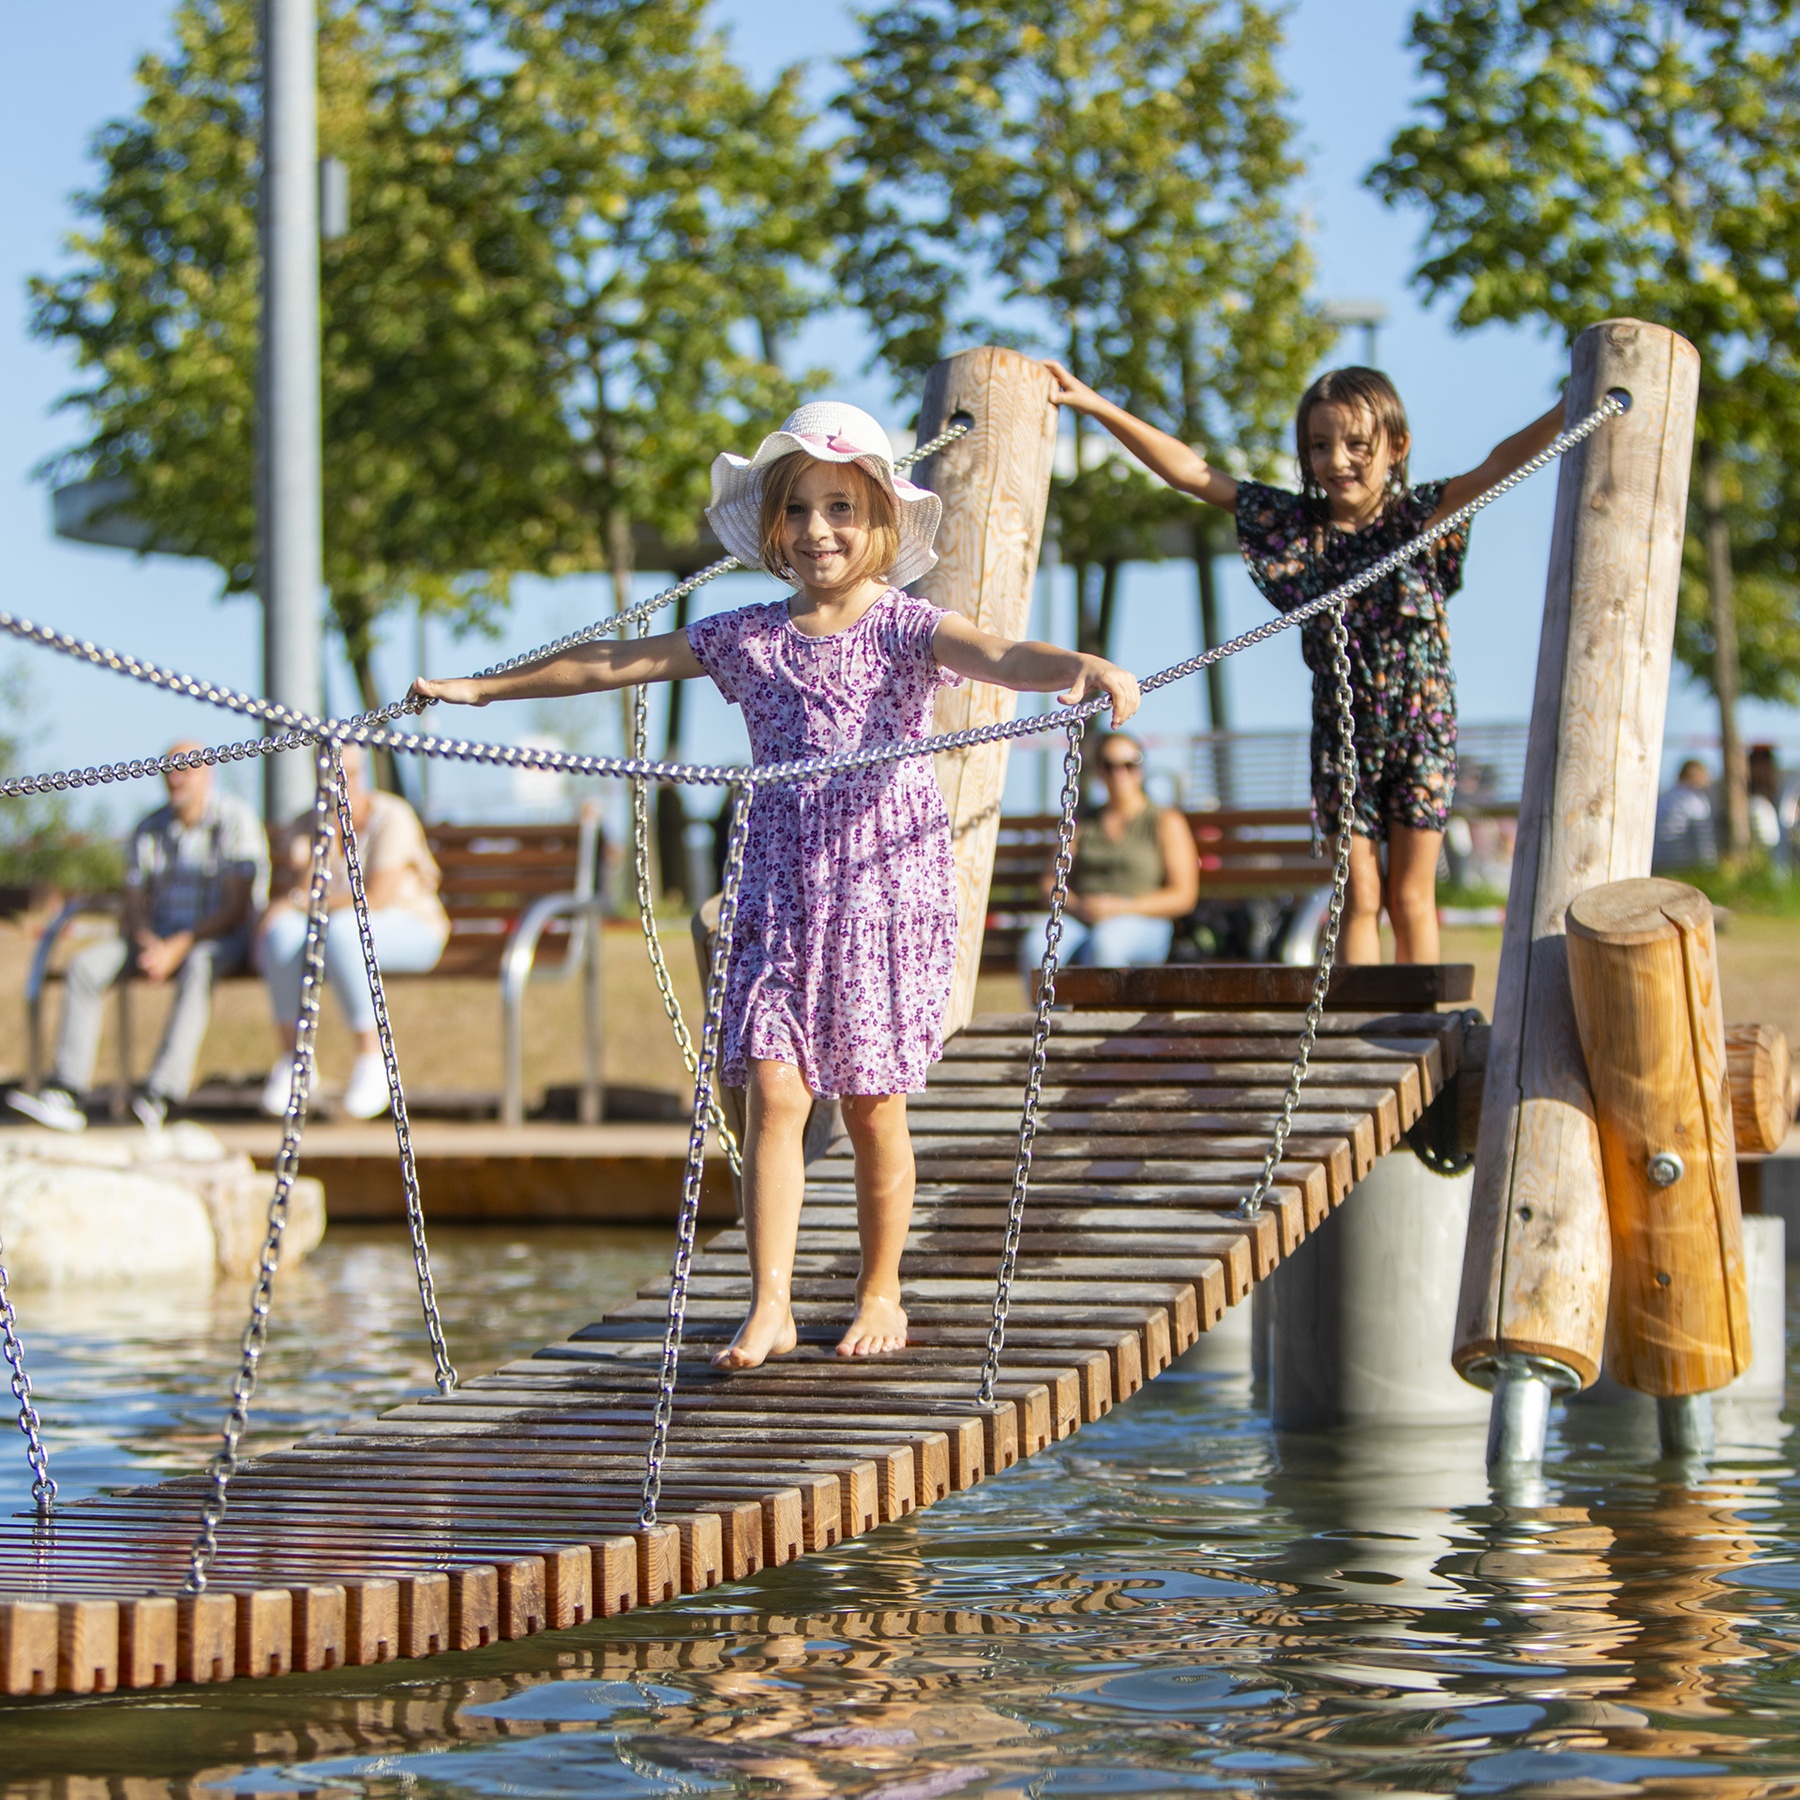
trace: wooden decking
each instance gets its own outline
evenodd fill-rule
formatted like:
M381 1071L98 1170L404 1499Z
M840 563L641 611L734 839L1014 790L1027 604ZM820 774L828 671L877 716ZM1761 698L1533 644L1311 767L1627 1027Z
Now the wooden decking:
M830 1352L852 1300L856 1254L852 1163L840 1149L812 1167L795 1286L803 1343L795 1354L749 1374L718 1376L706 1356L734 1327L748 1290L741 1231L720 1232L697 1259L659 1528L640 1532L634 1522L660 1349L666 1280L572 1338L461 1386L247 1463L236 1478L207 1595L179 1595L204 1487L200 1475L65 1506L47 1531L22 1518L0 1527L0 1692L103 1691L423 1656L559 1628L743 1577L860 1534L1005 1469L1128 1399L1271 1272L1440 1093L1460 1065L1466 1015L1329 1013L1271 1202L1258 1219L1238 1218L1235 1203L1258 1173L1301 1023L1295 1012L1059 1013L997 1409L975 1403L1014 1152L1030 1020L982 1017L952 1040L931 1087L912 1107L921 1186L906 1269L913 1344L890 1358L845 1363Z

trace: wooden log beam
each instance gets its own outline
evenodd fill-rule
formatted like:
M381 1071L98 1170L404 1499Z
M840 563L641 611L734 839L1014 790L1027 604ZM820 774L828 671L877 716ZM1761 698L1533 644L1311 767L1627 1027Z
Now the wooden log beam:
M1568 967L1574 1008L1594 1100L1611 1228L1612 1280L1606 1343L1607 1367L1624 1385L1660 1397L1712 1392L1749 1367L1751 1346L1735 1150L1711 904L1697 889L1668 880L1639 879L1607 884L1577 897L1568 910Z
M913 586L919 594L1000 636L1025 636L1047 505L1056 430L1051 379L1039 363L1014 351L986 346L961 353L935 365L926 382L919 423L920 437L927 440L964 412L974 420L972 431L921 466L914 476L944 501L936 567ZM1009 750L1003 742L939 755L936 771L949 809L953 836L959 926L955 975L942 1026L946 1036L968 1022L972 1013ZM934 729L941 734L1011 719L1017 707L1014 693L991 685L968 683L938 692Z
M1699 370L1696 350L1673 332L1630 319L1590 327L1574 345L1567 411L1578 419L1613 388L1628 391L1633 405L1564 459L1560 475L1532 720L1487 1075L1454 1358L1460 1373L1490 1380L1508 1355L1546 1359L1589 1385L1599 1372L1610 1274L1610 1247L1598 1135L1570 998L1564 920L1568 904L1588 887L1649 873Z
M1790 1049L1785 1033L1777 1027L1753 1024L1726 1025L1725 1044L1732 1103L1732 1119L1737 1153L1742 1156L1768 1155L1781 1148L1793 1126L1796 1100Z

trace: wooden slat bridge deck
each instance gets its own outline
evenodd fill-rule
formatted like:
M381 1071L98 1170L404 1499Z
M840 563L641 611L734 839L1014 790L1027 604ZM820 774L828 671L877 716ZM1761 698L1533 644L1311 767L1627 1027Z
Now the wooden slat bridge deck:
M748 1290L741 1230L721 1232L696 1259L659 1527L635 1527L660 1351L667 1280L573 1337L461 1386L244 1463L234 1481L206 1594L180 1595L203 1496L200 1474L62 1506L48 1529L22 1517L0 1526L0 1693L88 1692L271 1675L475 1648L702 1590L837 1544L1006 1469L1126 1400L1215 1324L1316 1227L1456 1075L1470 1014L1328 1011L1276 1187L1260 1218L1238 1218L1235 1204L1257 1176L1303 1021L1296 1011L1059 1012L996 1409L976 1404L1029 1050L1029 1016L985 1016L958 1034L911 1113L921 1182L905 1271L913 1341L903 1353L852 1363L831 1354L851 1304L857 1263L852 1160L839 1148L811 1167L795 1280L800 1350L757 1371L723 1377L707 1359L739 1319Z

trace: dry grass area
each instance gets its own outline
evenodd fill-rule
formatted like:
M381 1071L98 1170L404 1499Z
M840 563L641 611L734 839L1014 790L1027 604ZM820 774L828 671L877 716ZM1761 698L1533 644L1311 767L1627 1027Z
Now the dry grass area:
M498 989L493 981L400 980L390 992L402 1068L414 1092L497 1091L500 1084ZM605 1072L609 1083L685 1093L686 1079L635 924L609 927L604 938ZM1726 1019L1777 1024L1800 1046L1800 922L1738 914L1726 920L1719 938ZM534 989L527 1003L526 1083L528 1095L540 1095L546 1086L578 1082L582 1066L579 985L548 980ZM239 1078L265 1073L276 1049L261 984L233 981L219 992L200 1072ZM19 1079L26 1070L23 988L32 942L20 925L0 923L0 1039L0 1079ZM1457 928L1444 931L1445 960L1472 962L1476 967L1475 1004L1491 1018L1501 939L1500 928ZM685 923L673 920L664 929L668 961L684 1011L696 1021L701 997ZM134 1067L149 1065L167 1000L140 985L134 992ZM328 1000L320 1058L327 1085L343 1081L351 1060L350 1041L334 1006ZM1026 1005L1016 976L1001 971L980 977L977 1010L1017 1012ZM105 1082L116 1065L110 1008L99 1078Z
M398 1050L409 1089L421 1093L469 1090L497 1093L501 1082L499 990L496 980L407 979L394 982L388 991ZM607 1081L638 1088L682 1090L687 1078L659 1000L636 923L608 928L604 936L605 1074ZM534 986L527 999L525 1077L528 1098L550 1085L578 1082L582 1065L580 984L550 980ZM262 984L232 980L218 990L199 1074L240 1078L265 1074L277 1050ZM23 991L32 945L25 931L13 923L0 928L0 1077L22 1078L26 1062ZM664 926L667 959L684 1012L697 1020L701 992L684 920ZM152 1057L167 1009L167 997L138 983L133 992L134 1066L141 1074ZM325 1084L342 1083L353 1057L352 1043L333 1002L327 998L319 1054ZM97 1079L106 1082L117 1067L113 1010L109 1008Z

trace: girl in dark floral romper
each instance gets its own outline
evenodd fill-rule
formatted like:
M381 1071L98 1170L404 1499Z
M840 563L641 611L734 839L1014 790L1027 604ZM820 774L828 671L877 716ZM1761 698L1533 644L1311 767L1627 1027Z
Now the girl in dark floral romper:
M1108 402L1052 361L1058 401L1099 420L1143 463L1173 487L1235 514L1240 550L1260 591L1284 613L1338 585L1506 476L1553 440L1564 420L1561 402L1494 449L1480 466L1459 478L1409 485L1410 436L1403 403L1385 374L1357 366L1329 372L1309 387L1296 412L1296 455L1304 486L1299 493L1229 476L1208 464L1203 454ZM1347 825L1353 839L1341 954L1348 963L1380 961L1379 920L1385 904L1400 962L1437 962L1440 953L1434 879L1456 778L1455 682L1450 663L1447 600L1461 586L1467 528L1427 545L1407 566L1352 601L1345 612L1355 719L1357 797ZM1329 837L1345 827L1338 817L1335 707L1328 622L1322 619L1301 626L1303 657L1313 673L1312 784L1315 823Z

